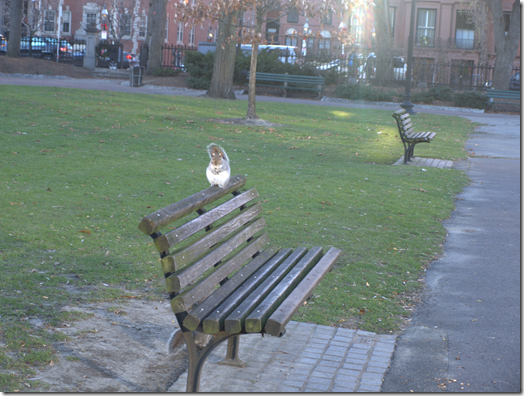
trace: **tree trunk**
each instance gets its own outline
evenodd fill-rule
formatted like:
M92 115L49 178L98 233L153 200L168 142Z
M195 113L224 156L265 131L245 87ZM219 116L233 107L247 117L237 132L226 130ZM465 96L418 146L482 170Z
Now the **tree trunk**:
M255 9L255 38L252 43L252 50L250 68L249 88L248 95L248 105L246 117L248 119L257 119L259 118L256 113L256 98L255 94L256 74L257 63L258 53L258 37L261 37L261 31L264 15L263 15Z
M259 118L256 113L256 101L255 92L256 76L256 72L258 52L258 41L254 41L252 45L252 50L250 68L249 88L248 93L248 105L246 117L248 119L257 119Z
M22 12L23 0L11 0L10 9L10 22L9 43L6 54L9 57L15 58L20 57L20 42L21 38L22 18Z
M376 68L376 77L382 84L388 75L392 75L393 67L392 61L393 59L393 41L391 32L391 28L389 12L389 0L375 0L374 14L375 18L376 45L375 43L377 61Z
M235 62L236 47L235 42L232 38L236 35L236 25L237 12L233 11L224 15L222 19L220 19L217 37L217 41L213 71L210 87L206 95L213 98L220 98L236 100L233 88L233 82Z
M148 68L150 72L162 66L162 45L164 44L167 13L167 0L150 0L149 5L148 28L148 37L146 37L146 42L149 46Z
M509 87L509 81L512 73L513 65L518 49L520 38L520 1L514 0L513 7L510 16L510 22L507 34L505 32L505 28L501 0L486 0L492 14L493 26L495 42L496 47L495 51L497 55L493 77L492 87L501 90L507 90Z

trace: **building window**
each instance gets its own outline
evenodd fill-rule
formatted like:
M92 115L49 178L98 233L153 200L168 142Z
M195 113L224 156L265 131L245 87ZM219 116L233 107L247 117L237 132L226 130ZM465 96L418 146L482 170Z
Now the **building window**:
M71 12L69 11L64 11L62 15L62 33L65 34L71 34Z
M510 12L503 12L504 25L505 31L505 35L507 35L509 29L510 21Z
M190 28L189 33L189 46L195 46L195 29L194 25Z
M286 31L285 41L285 45L288 46L298 46L298 35L296 30L292 28L291 28Z
M390 7L389 11L390 17L391 35L391 37L394 37L395 21L396 11L396 7Z
M417 19L417 27L416 42L418 46L434 46L435 37L436 15L436 10L419 9Z
M120 17L120 23L119 28L121 37L122 36L131 36L131 32L132 16L131 14L122 14Z
M363 44L364 40L363 29L363 20L365 19L365 15L364 7L360 6L355 9L350 18L349 25L349 30L352 36L355 37L355 45L359 45Z
M140 16L139 25L139 34L138 34L140 38L145 38L146 34L147 26L147 15L142 15Z
M331 39L331 35L329 31L325 30L324 30L320 32L320 34L322 37L323 38L319 39L319 44L318 46L319 50L329 50L330 48Z
M177 44L183 44L183 38L184 26L183 22L178 22L177 29Z
M86 28L92 24L93 22L96 26L97 20L97 14L95 13L89 12L85 14L86 16L85 21L86 19Z
M331 25L332 23L332 12L331 10L327 10L329 11L323 16L322 20L322 24L325 25Z
M55 11L53 10L45 10L44 15L43 31L47 33L54 32L55 32Z
M298 23L299 14L297 9L293 8L289 10L287 16L287 22L290 23Z
M270 44L279 44L279 24L276 22L270 22L266 23L266 39L269 45Z
M169 25L169 17L166 18L165 31L165 41L168 41Z
M474 36L475 34L473 21L470 13L466 11L457 11L456 21L455 44L457 48L466 49L473 49L474 45Z

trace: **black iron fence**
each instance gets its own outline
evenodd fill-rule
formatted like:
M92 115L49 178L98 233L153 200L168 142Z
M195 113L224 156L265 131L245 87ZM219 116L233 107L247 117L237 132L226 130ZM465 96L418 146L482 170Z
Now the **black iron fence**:
M168 45L162 45L162 62L161 64L163 68L172 68L176 70L186 70L185 60L185 56L187 52L193 51L197 51L197 48L195 46L175 45L170 44ZM147 46L141 46L140 53L141 63L143 58L148 59L146 54L147 50Z
M387 60L379 60L373 52L366 56L360 54L332 55L320 52L312 53L301 53L293 55L286 52L281 52L278 59L284 63L295 64L314 70L314 74L325 76L327 84L338 84L352 82L365 81L375 85L386 86L404 85L406 81L407 63L402 56L394 56ZM413 86L447 85L454 89L465 90L483 90L490 87L495 66L487 64L477 64L473 61L464 60L454 60L446 63L438 62L431 58L413 58L412 81ZM513 68L512 75L520 71L520 68Z

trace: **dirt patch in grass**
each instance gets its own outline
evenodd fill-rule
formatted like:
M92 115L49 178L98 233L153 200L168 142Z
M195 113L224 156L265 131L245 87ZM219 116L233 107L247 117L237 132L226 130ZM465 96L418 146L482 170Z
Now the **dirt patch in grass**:
M63 307L63 311L75 312L87 319L62 324L52 331L64 333L68 340L54 344L57 358L26 380L32 390L55 392L162 392L167 390L187 368L187 350L183 341L173 353L167 354L167 343L169 338L177 327L175 318L167 301L155 302L134 299L130 301L118 302L108 302L78 306Z
M59 63L47 60L30 57L11 58L6 56L0 56L0 73L11 74L26 74L50 76L64 76L74 78L87 78L92 77L92 73L87 69L69 64L63 63Z

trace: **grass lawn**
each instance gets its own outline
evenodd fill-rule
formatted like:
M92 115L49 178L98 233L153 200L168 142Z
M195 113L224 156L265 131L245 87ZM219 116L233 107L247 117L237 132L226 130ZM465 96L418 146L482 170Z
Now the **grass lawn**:
M0 105L0 172L1 176L0 259L2 274L0 281L0 391L17 390L34 365L50 364L55 354L51 344L59 338L50 329L76 317L59 311L66 304L134 297L165 299L163 278L157 254L148 237L136 229L143 216L209 186L204 173L209 159L204 149L212 141L224 146L231 161L232 174L247 174L246 189L256 186L263 203L271 240L285 247L322 245L339 247L344 254L294 319L322 324L344 326L382 333L398 331L403 318L411 313L413 293L420 289L425 267L441 253L446 232L441 223L454 210L454 197L469 182L464 173L454 170L391 166L404 152L391 110L369 110L275 103L257 103L259 117L283 125L275 128L250 127L215 123L211 119L245 116L247 103L155 95L126 94L56 88L2 86L3 99ZM438 132L432 144L416 146L416 156L456 160L468 157L463 145L474 125L466 119L420 114L413 116L415 130ZM49 330L36 330L32 323L42 321Z

